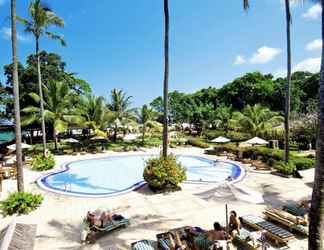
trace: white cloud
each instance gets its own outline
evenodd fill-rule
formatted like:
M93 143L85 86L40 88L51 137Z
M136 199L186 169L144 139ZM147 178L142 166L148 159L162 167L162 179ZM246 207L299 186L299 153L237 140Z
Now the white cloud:
M320 17L322 10L322 8L320 4L316 4L310 8L304 13L302 15L303 18L310 20L318 19Z
M3 27L1 30L2 37L6 40L10 40L11 38L11 28L7 27ZM17 40L23 42L29 42L30 40L29 38L25 36L20 34L17 31Z
M250 63L255 64L264 64L272 60L278 55L281 53L281 49L277 48L273 48L265 46L261 47L252 55L252 56L249 61Z
M308 58L300 62L296 65L293 68L293 72L298 71L308 71L312 73L316 73L320 71L321 59L320 57L315 57L317 58Z
M320 39L316 39L310 42L306 45L306 50L310 51L315 50L321 49L322 47L322 40Z
M244 57L245 56L240 55L237 55L234 63L236 65L241 65L246 63L246 61Z

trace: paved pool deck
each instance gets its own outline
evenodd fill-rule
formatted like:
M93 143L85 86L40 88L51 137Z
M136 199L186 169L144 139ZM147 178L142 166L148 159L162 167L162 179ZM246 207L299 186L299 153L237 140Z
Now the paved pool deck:
M129 249L132 242L144 239L154 240L157 233L163 232L173 228L186 225L199 226L210 230L215 221L225 223L225 204L228 204L229 210L236 210L239 215L255 214L261 216L265 206L280 206L286 202L299 200L311 196L314 169L302 171L303 179L285 178L266 173L256 172L246 165L246 177L238 184L261 193L264 200L262 204L252 204L229 197L221 198L216 195L217 185L213 184L182 184L182 191L168 194L152 194L146 186L138 190L119 196L107 198L80 198L51 193L40 189L35 182L38 177L44 174L26 169L24 173L26 191L43 194L44 200L41 207L28 215L19 216L16 221L26 223L37 224L37 233L35 250L53 249L88 249L92 250L107 249ZM80 245L80 223L88 210L93 210L99 207L111 209L131 219L131 224L128 228L116 231L101 238L94 245ZM115 155L130 154L140 154L140 152L117 153L111 151L94 155L56 156L57 164L56 168L59 169L62 164L77 160ZM203 155L203 149L193 148L180 148L170 150L176 154L181 154L202 156L212 159L220 159L214 156ZM0 196L0 200L4 199L8 193L15 191L16 182L12 180L6 180L3 184L3 192ZM307 239L297 239L289 244L291 249L307 249ZM0 218L0 230L11 221L11 217ZM158 153L159 149L155 148L141 153Z

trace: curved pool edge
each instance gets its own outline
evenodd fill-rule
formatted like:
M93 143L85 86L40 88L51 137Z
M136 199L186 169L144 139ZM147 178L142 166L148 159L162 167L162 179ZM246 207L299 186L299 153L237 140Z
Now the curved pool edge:
M91 193L87 193L65 190L59 189L51 186L46 183L46 179L51 176L57 174L66 172L70 169L69 165L76 162L85 161L90 159L81 159L62 164L60 168L62 168L55 171L50 172L37 178L36 182L39 187L44 190L53 193L60 194L68 196L84 198L106 198L113 197L129 193L142 187L147 184L144 180L136 183L129 187L122 190L111 193L96 193L98 194ZM220 160L218 159L214 160L207 157L195 155L177 154L175 156L179 155L189 157L194 157L210 161L215 161L229 163L239 168L240 172L239 176L233 180L228 182L234 184L242 181L246 175L246 170L244 166L240 163L235 161L227 160ZM193 181L195 182L187 181L183 183L193 183L197 184L202 183L206 183L215 184L215 182ZM133 156L132 153L131 155L126 155L114 156L112 157L116 157ZM92 158L91 159L101 159L106 158L111 156L102 157ZM148 155L155 156L152 154L141 154L141 155L150 156Z

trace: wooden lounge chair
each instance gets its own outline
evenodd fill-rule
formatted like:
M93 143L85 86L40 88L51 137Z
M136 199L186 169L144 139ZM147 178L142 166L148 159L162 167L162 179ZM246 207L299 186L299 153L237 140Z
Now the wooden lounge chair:
M155 247L155 242L150 240L140 240L142 241L138 241L131 244L131 249L134 250L153 250L157 249Z
M246 248L253 250L258 250L262 248L261 243L256 241L258 238L254 236L262 233L259 231L257 231L251 232L243 228L241 229L240 230L240 234L236 234L233 240L233 243L240 245L241 245Z
M101 227L94 225L90 225L88 233L86 237L86 242L94 243L97 237L98 237L102 234L110 232L118 228L128 227L126 226L130 225L130 223L129 219L124 218L122 215L120 215L114 214L112 217L112 223L109 223L102 227Z
M262 218L257 216L252 215L249 215L241 217L242 223L248 225L248 226L257 230L263 230L267 231L267 237L272 240L278 245L283 244L283 245L287 245L287 244L290 240L295 239L294 235L288 231L270 222L269 222Z
M167 232L161 233L156 235L157 240L158 244L158 249L166 250L170 250L171 249L170 242L168 237L169 237L170 232L174 234L177 233L181 234L180 235L184 234L186 230L190 228L191 227L186 226L184 227L183 227L172 229Z
M308 229L306 221L302 217L296 216L282 210L273 208L268 208L263 212L266 217L270 220L277 222L287 227L292 231L294 231L298 232L307 236L308 234Z

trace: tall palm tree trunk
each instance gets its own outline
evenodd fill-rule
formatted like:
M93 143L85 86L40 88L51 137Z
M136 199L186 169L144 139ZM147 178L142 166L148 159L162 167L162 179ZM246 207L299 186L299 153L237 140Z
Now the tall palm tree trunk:
M322 57L320 73L319 94L319 131L317 139L316 161L314 182L313 189L312 197L311 206L309 214L310 219L308 249L311 250L320 250L324 249L324 51L322 47ZM322 39L324 39L324 8L322 11ZM321 0L323 7L324 5L324 0Z
M146 128L145 124L143 124L142 133L142 144L144 147L145 140L145 136Z
M57 144L58 144L57 133L55 128L53 128L53 133L54 147L56 151L58 149Z
M164 0L164 7L165 23L164 44L164 60L165 64L164 73L164 83L163 104L164 108L163 125L163 157L167 157L168 151L168 89L169 67L169 13L168 0Z
M11 34L12 42L12 48L13 70L13 84L14 102L15 124L16 146L17 181L17 186L18 192L24 192L23 167L22 157L21 138L21 133L20 112L19 93L18 70L17 50L16 23L16 0L11 0L11 26L12 36Z
M285 87L285 120L284 124L285 130L285 143L284 158L285 162L289 162L289 132L290 124L289 126L290 112L290 95L291 73L291 19L290 4L289 0L285 0L286 20L287 45L287 81Z
M43 151L44 156L46 157L46 134L45 121L44 108L43 93L42 86L41 69L40 65L39 46L39 37L36 37L36 48L37 64L38 82L39 91L40 103L41 122L42 133Z

